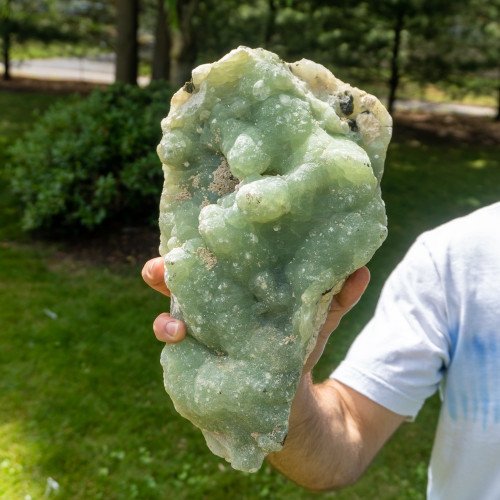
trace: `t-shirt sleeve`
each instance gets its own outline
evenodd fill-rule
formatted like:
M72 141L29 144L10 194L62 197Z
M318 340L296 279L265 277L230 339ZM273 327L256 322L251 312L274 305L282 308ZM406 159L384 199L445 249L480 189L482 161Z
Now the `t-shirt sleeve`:
M388 279L382 291L374 316L353 343L345 359L330 376L392 411L403 416L415 417L426 399L437 390L449 361L450 347L446 303L442 278L428 250L424 238L420 237L410 249L407 254Z

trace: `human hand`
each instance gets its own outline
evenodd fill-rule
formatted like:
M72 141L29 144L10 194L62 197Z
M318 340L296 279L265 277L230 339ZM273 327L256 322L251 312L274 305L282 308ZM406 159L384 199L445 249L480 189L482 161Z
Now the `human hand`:
M368 285L370 278L370 273L366 267L362 267L349 276L339 293L334 296L325 322L319 334L315 348L310 354L304 367L304 373L310 372L320 358L330 334L336 329L341 319L359 300ZM169 343L176 343L182 341L186 334L186 327L184 323L172 317L167 313L162 313L154 320L153 329L158 340ZM161 256L147 261L142 270L142 276L145 282L154 289L165 295L170 296L170 292L167 287L164 280L164 264Z
M319 360L323 352L330 335L338 326L342 317L354 307L360 299L367 287L370 280L370 273L367 267L364 266L353 273L347 278L340 292L335 295L332 300L327 317L319 333L315 347L309 356L304 366L303 371L304 374L309 373Z
M186 326L183 322L174 318L169 313L162 313L157 317L153 323L153 330L157 339L167 343L176 343L182 341L186 334ZM147 261L143 268L141 273L144 280L149 286L167 296L170 296L170 292L165 283L164 276L164 265L162 256Z

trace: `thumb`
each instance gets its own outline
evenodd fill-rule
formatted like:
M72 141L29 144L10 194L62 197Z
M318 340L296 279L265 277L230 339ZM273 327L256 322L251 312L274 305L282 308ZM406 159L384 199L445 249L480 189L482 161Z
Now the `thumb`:
M367 267L365 266L356 271L348 277L339 293L334 296L326 319L318 335L317 343L310 355L304 367L304 372L310 371L318 361L322 354L329 336L338 326L342 318L360 299L367 287L370 280L370 273Z
M365 291L370 280L370 270L365 266L360 268L350 275L339 293L333 298L331 307L330 308L330 312L342 312L342 315L349 311L358 302Z

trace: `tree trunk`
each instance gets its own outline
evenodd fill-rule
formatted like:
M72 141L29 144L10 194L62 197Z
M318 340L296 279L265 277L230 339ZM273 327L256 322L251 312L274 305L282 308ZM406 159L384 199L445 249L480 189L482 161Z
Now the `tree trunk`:
M275 32L276 16L277 9L276 0L268 0L268 12L265 30L264 37L264 47L268 50L270 47L270 43Z
M3 80L7 81L11 79L10 70L10 54L11 36L10 13L10 8L11 0L7 0L5 8L6 12L4 24L4 29L2 39L2 55L4 67Z
M117 0L117 30L116 53L115 81L137 85L138 67L138 45L137 36L138 24L139 0Z
M404 27L405 12L402 8L397 11L396 21L394 29L394 38L391 62L391 74L389 82L388 110L391 115L394 110L394 104L396 99L396 95L400 77L399 57L401 42L401 34Z
M3 80L7 81L11 79L10 70L10 33L7 28L3 36L3 61L4 67Z
M499 84L497 91L497 114L495 118L495 121L500 121L500 86Z
M171 25L170 73L170 82L173 87L177 88L190 79L190 73L193 65L196 59L197 51L196 37L193 36L192 23L192 19L197 7L198 0L182 0L176 2L177 16L178 22L176 26Z
M157 0L157 15L155 33L155 38L153 51L152 70L152 80L169 80L170 59L170 36L168 26L167 14L165 7L165 0Z

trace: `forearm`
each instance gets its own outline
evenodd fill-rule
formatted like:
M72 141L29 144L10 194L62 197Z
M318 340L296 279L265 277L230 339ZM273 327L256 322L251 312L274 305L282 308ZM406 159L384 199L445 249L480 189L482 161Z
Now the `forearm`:
M310 375L305 375L301 381L293 404L289 421L289 432L282 451L268 455L270 463L288 477L302 486L315 490L337 489L355 482L363 472L383 445L405 419L402 415L397 414L382 406L353 389L335 380L328 380L321 384L313 385Z
M268 455L269 462L290 479L304 487L315 490L336 489L353 483L365 469L368 460L364 451L356 417L349 408L339 386L331 381L313 386L310 375L306 375L301 382L291 412L289 424L289 432L282 451Z

